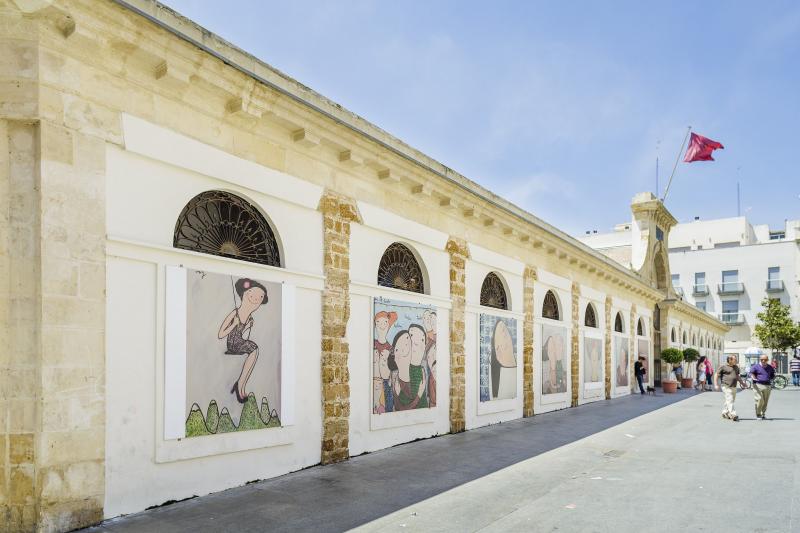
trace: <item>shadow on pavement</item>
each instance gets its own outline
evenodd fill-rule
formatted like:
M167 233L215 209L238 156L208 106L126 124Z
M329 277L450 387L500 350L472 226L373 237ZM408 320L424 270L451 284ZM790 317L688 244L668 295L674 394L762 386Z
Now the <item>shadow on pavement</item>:
M674 394L651 396L634 395L603 401L473 430L414 442L359 456L338 464L313 468L109 521L84 531L99 532L158 531L162 533L178 532L257 531L341 531L353 528L514 464L612 427L649 412L694 396L694 391L680 390Z

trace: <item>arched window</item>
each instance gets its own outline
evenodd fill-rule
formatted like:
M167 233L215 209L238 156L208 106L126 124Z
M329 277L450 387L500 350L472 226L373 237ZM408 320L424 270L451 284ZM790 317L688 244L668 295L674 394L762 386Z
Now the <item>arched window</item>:
M682 344L686 345L687 343L687 333L685 332L683 332L682 339Z
M676 332L674 328L672 328L671 331L671 340L672 342L676 342Z
M560 320L560 313L559 308L558 301L554 293L549 289L545 295L542 310L542 317L554 320Z
M593 305L590 303L586 306L584 323L586 327L598 328L597 322L596 313Z
M702 348L704 347L704 340L702 336L701 335L699 347Z
M480 296L480 304L484 306L507 310L508 304L505 288L502 281L498 275L491 271L485 278L482 284Z
M696 334L693 334L692 339L692 346L697 346L697 339Z
M419 293L424 293L424 282L421 268L415 256L408 247L400 243L393 243L387 248L382 257L379 266L377 278L378 285L393 288Z
M638 319L637 326L637 335L640 336L645 336L646 332L646 331L644 323L642 316Z
M233 194L222 191L206 191L196 196L184 207L177 220L174 232L173 246L177 248L242 260L267 265L281 267L281 260L279 247L272 229L264 217L255 207L245 200Z
M617 332L624 332L623 321L622 316L620 312L618 312L615 318L615 322L614 329Z

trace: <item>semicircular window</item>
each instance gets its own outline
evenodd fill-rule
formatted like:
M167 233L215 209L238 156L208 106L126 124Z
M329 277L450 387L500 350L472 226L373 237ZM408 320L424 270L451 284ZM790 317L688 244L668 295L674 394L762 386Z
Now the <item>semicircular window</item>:
M387 248L382 257L379 266L377 279L378 285L393 288L419 293L424 293L424 282L421 268L414 255L408 247L400 243L393 243Z
M508 309L507 297L505 289L501 279L495 273L491 272L485 278L481 287L480 300L480 305L506 310Z
M640 317L637 323L637 335L640 336L644 336L645 329L644 325L643 318Z
M206 191L196 196L184 207L177 220L174 235L173 246L177 248L242 260L272 266L281 267L281 261L279 249L274 233L264 217L253 205L238 196L222 191Z
M542 317L554 320L560 320L560 314L559 310L558 301L555 295L552 291L548 290L545 295L543 304L542 309Z
M587 327L598 328L597 323L596 314L594 308L592 304L588 304L586 308L585 315L584 325Z

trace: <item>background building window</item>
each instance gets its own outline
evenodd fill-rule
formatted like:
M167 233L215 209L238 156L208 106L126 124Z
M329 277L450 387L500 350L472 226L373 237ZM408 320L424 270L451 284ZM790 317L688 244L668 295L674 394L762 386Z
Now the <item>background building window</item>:
M695 304L697 308L701 310L706 311L706 302L704 301L699 301Z
M507 310L508 308L506 292L502 281L496 273L490 272L485 278L481 287L480 300L480 304L484 306Z
M674 287L679 287L680 285L680 274L673 274L671 275L672 285Z
M406 246L400 243L393 243L387 248L382 257L379 266L377 279L378 285L393 288L419 293L424 293L424 282L421 267L411 250Z
M542 311L542 317L554 320L560 320L560 313L557 299L554 293L550 290L545 294Z
M783 284L780 278L780 267L768 267L768 272L767 291L778 291L783 289Z
M173 246L177 248L242 260L277 267L281 267L281 260L278 244L272 229L263 216L253 205L238 196L222 191L207 191L196 196L184 207L177 220L174 232Z

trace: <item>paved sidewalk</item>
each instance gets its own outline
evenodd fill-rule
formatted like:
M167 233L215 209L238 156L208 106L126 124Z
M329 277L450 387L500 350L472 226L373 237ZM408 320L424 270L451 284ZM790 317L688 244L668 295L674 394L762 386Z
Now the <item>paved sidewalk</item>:
M418 504L426 509L437 495L447 499L449 490L473 481L480 484L492 473L503 474L505 468L528 464L527 460L666 406L693 396L691 391L676 394L643 397L638 395L600 402L470 431L411 443L353 458L346 462L330 466L310 468L299 472L109 521L88 531L169 533L173 532L274 531L341 531L363 525L396 512L400 513L367 526L372 529L392 525L408 515L405 508ZM467 517L476 512L482 515L487 502L480 502L470 510L456 504L436 511L440 518L428 516L427 525L432 519L439 530L468 530L480 522L468 520L457 527L450 517ZM529 481L541 487L545 475L550 472L552 484L561 480L552 468L557 464L545 459L541 473L533 469ZM711 425L717 425L716 412L703 413ZM534 492L514 489L522 502ZM662 508L665 512L670 505L664 504Z

